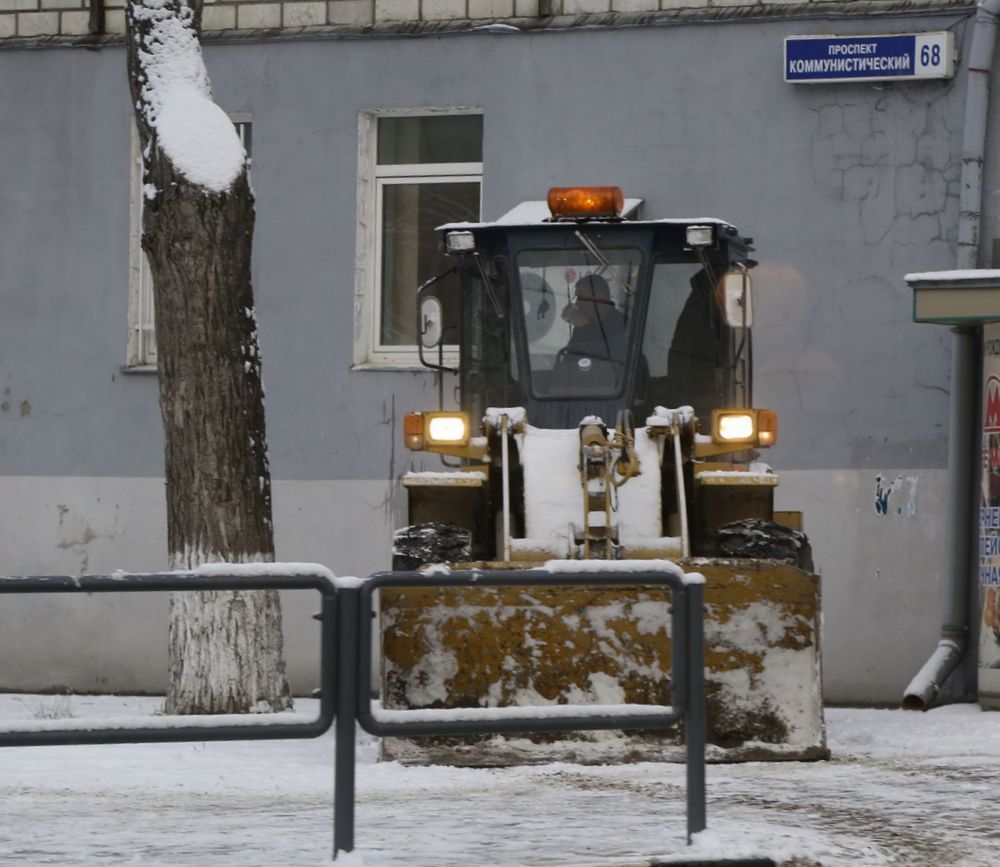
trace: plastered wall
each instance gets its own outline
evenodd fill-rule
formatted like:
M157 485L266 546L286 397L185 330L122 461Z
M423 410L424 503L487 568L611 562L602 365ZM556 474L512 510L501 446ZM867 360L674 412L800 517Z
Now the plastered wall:
M281 558L322 561L340 575L386 567L390 532L402 519L398 476L409 467L437 469L437 461L416 462L400 447L402 414L437 405L434 378L423 371L353 370L358 113L381 108L476 106L484 112L483 216L493 217L559 183L615 183L645 200L644 215L725 218L756 239L755 403L780 413L780 444L765 458L786 477L778 495L781 508L804 507L824 585L827 695L837 701L894 702L935 643L940 607L948 390L948 330L913 324L904 273L954 267L965 68L951 81L793 86L781 81L781 46L785 35L954 29L961 51L969 48L967 10L925 16L689 22L681 26L432 34L386 38L210 42L206 56L217 100L228 111L252 115L257 223L254 267ZM156 568L162 563L161 440L154 377L123 372L128 291L129 116L124 50L114 43L96 49L0 50L0 226L0 572ZM74 614L62 609L52 642L30 643L16 613L0 609L0 659L19 668L18 685L52 686L53 658L68 651ZM163 649L148 640L113 687L153 688ZM134 629L154 636L158 614L148 608L132 622L119 610L93 617L130 647ZM292 618L292 633L310 628L305 607Z

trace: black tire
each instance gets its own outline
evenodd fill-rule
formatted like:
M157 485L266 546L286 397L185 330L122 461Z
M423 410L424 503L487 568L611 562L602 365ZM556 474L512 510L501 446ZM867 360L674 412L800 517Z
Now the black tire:
M392 571L412 571L429 564L441 563L468 562L471 558L471 530L451 524L440 522L425 522L401 528L394 533Z
M745 519L720 526L718 533L718 548L721 556L737 558L762 558L782 560L793 564L807 571L814 571L811 547L806 534L775 522L758 519Z

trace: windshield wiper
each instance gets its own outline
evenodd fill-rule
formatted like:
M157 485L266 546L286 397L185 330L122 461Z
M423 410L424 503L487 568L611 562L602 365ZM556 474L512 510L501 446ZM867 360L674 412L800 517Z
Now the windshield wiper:
M482 257L476 254L475 258L479 273L488 297L494 309L494 312L498 319L504 320L504 311L496 294L493 287L494 280L488 272Z
M599 274L609 273L614 281L620 285L627 295L633 295L633 290L629 283L620 279L612 268L612 264L608 258L592 239L583 234L578 228L574 234L585 248L597 261L601 267Z

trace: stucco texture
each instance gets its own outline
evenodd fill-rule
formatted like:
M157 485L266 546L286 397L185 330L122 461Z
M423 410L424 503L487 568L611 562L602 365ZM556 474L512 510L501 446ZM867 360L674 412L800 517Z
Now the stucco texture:
M524 199L541 199L550 185L611 182L644 201L644 217L720 217L757 239L754 404L778 411L781 441L765 458L779 471L793 471L782 506L809 505L806 520L824 576L829 651L839 699L888 700L935 641L947 435L949 336L945 328L913 324L905 272L954 268L965 80L963 65L952 81L790 86L781 79L782 40L787 34L953 30L964 52L971 32L966 12L948 15L722 22L670 26L357 39L216 42L205 50L217 100L227 112L252 114L257 215L254 273L273 475L287 482L356 481L385 496L363 503L333 484L303 512L291 505L279 516L309 529L284 536L297 544L278 553L289 559L322 559L338 573L338 556L362 572L383 565L389 528L400 519L396 480L406 468L438 469L437 460L415 460L400 447L403 413L437 406L436 384L429 372L353 370L359 112L380 108L479 107L484 113L483 217L495 218ZM130 141L124 49L0 50L0 452L0 478L159 479L163 460L155 376L123 373L127 327ZM66 551L30 522L4 537L8 563L64 562ZM877 514L872 503L874 476L921 477L915 513ZM892 613L906 642L883 637L857 649L856 603L864 601L869 632ZM161 545L160 504L147 506L135 545ZM55 480L30 495L58 520ZM888 576L883 565L900 546L908 546L903 568ZM86 562L90 569L128 566L104 551ZM0 492L0 514L18 514L18 502ZM861 659L882 653L881 674Z

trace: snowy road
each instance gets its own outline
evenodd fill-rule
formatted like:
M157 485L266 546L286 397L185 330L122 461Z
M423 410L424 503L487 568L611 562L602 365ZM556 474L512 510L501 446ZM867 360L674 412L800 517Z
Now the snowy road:
M684 766L647 764L606 767L555 765L501 770L404 767L374 762L375 746L366 738L359 751L357 834L359 858L346 859L351 865L506 865L637 864L702 856L768 855L800 865L913 865L917 867L996 867L1000 862L1000 717L965 704L920 714L891 711L833 709L826 713L833 759L829 762L716 765L708 767L708 829L693 851L684 846ZM330 863L333 737L312 741L23 748L0 750L0 865L289 865ZM0 695L0 720L70 714L76 717L135 715L155 711L156 700ZM299 709L311 715L315 704L302 701Z

